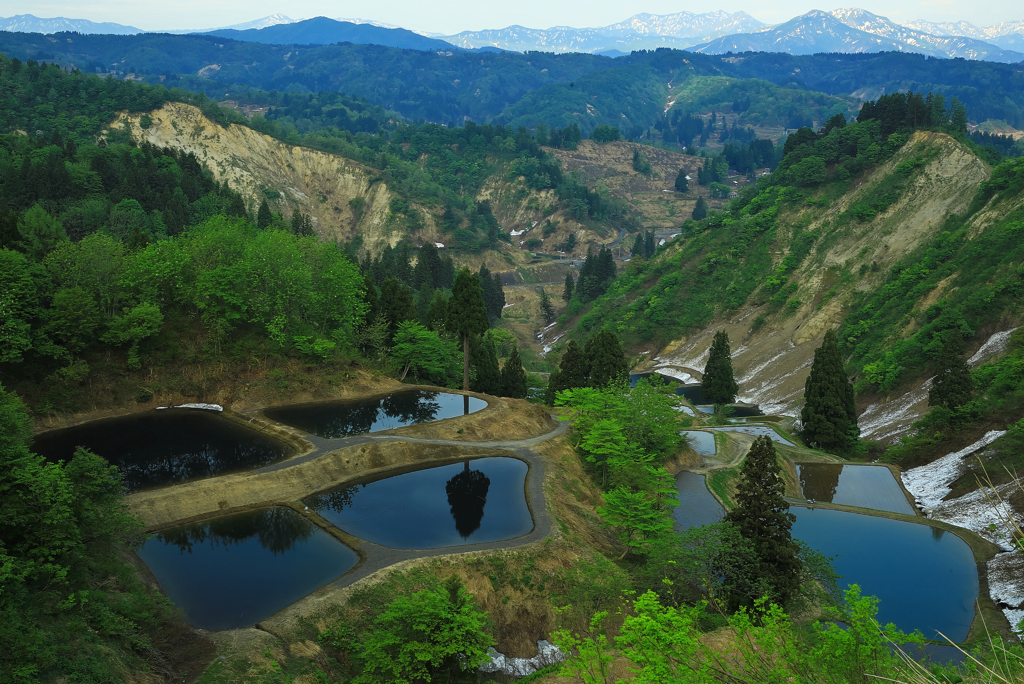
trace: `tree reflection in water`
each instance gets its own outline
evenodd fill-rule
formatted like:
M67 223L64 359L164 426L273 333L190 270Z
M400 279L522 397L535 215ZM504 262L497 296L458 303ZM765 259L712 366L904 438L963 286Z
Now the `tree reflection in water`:
M464 465L464 469L446 483L446 491L451 514L455 520L455 526L461 537L465 539L472 535L480 526L483 517L490 480L480 470L470 470L468 460Z
M265 415L272 419L307 431L318 436L332 439L341 438L467 414L485 408L486 401L454 394L421 390L412 390L394 393L380 398L355 401L333 402L284 406L265 410Z
M837 491L840 475L843 469L843 464L816 463L801 465L799 469L801 488L804 498L822 502L832 502Z
M359 488L365 487L365 485L355 485L350 487L334 490L308 497L304 502L313 510L319 514L325 510L331 510L339 513L352 506L353 498Z
M285 508L275 507L268 509L228 516L207 522L155 534L160 541L178 546L182 553L192 553L193 546L208 544L212 547L240 544L255 536L259 539L261 546L276 555L291 550L297 543L307 541L317 529L308 520Z
M268 465L284 458L289 452L285 445L265 435L209 412L178 409L162 411L151 411L125 417L95 421L79 426L40 435L33 444L33 450L51 461L70 460L76 447L83 446L106 459L123 474L127 491L131 492Z

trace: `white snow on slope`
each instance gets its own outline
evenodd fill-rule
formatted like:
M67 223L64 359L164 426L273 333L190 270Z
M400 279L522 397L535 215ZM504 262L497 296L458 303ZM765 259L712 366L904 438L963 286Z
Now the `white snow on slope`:
M1003 435L1006 431L989 431L980 440L965 448L942 457L926 465L911 469L902 474L902 479L906 488L915 498L926 514L933 508L939 505L951 490L949 485L965 471L964 458L987 446Z
M513 676L523 677L543 668L566 660L565 654L556 646L545 640L539 640L538 645L538 654L532 658L516 658L507 656L496 651L493 647L488 648L487 655L491 658L490 662L480 667L480 671L487 673L498 672Z

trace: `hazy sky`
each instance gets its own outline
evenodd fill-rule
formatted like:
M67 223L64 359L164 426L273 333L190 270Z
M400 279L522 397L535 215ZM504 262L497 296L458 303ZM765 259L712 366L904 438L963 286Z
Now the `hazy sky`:
M836 6L801 0L778 0L771 2L748 0L726 0L712 4L672 2L668 0L589 0L585 2L552 2L548 0L518 0L511 2L468 0L375 0L371 2L326 2L322 0L162 0L153 3L136 0L85 0L78 2L39 0L0 0L0 17L31 13L42 18L60 16L126 24L146 30L208 28L245 22L275 13L282 13L294 19L317 16L365 18L395 24L411 29L452 34L460 31L503 27L514 24L537 28L565 25L580 27L605 25L621 21L636 13L667 14L682 11L697 13L720 9L730 12L743 11L766 23L778 23L813 9L830 10ZM838 6L857 6L896 21L918 19L933 21L967 20L979 27L1003 21L1024 20L1024 4L1019 0L992 0L968 3L964 0L870 0Z

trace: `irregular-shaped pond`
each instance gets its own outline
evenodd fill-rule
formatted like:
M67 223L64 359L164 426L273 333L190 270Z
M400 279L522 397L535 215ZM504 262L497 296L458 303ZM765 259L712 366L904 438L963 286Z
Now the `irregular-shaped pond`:
M456 394L417 390L394 393L380 398L359 400L290 405L265 410L264 414L273 420L290 425L315 435L326 438L338 438L392 429L413 424L438 420L473 413L487 407L487 402L477 398Z
M712 430L726 432L738 432L752 435L756 437L767 436L774 442L794 447L793 443L780 436L776 431L769 427L752 425L750 426L710 427L707 429Z
M822 509L792 508L796 518L791 534L828 556L835 556L834 567L841 576L840 586L857 583L865 595L876 595L880 600L878 619L883 624L891 622L906 632L919 628L927 639L939 639L938 630L957 643L965 639L974 616L974 602L978 598L979 580L972 551L966 543L955 535L930 526L853 513Z
M724 516L724 510L719 502L707 489L704 475L683 471L676 476L676 488L680 505L672 509L672 516L675 522L674 526L676 531L680 532L694 526L701 526L720 522Z
M253 624L270 616L347 572L359 560L356 553L298 514L286 508L271 508L222 517L207 522L177 528L158 533L139 550L138 554L149 567L170 599L183 610L190 624L210 630L232 629Z
M882 466L841 464L835 463L811 463L797 465L804 498L822 502L828 502L914 515L915 511L897 481L889 469Z
M70 460L77 446L86 447L116 466L123 475L129 492L262 467L283 459L291 453L288 446L264 434L209 411L182 409L169 409L160 411L149 411L123 417L92 421L76 427L42 433L33 441L32 450L51 461Z
M698 454L704 456L716 454L716 448L713 433L702 431L683 431L679 433L687 440L690 447Z
M392 548L405 549L424 549L504 540L528 534L534 526L525 495L525 482L529 467L525 462L509 457L493 457L466 461L461 463L408 472L307 497L303 502L342 530L358 538Z

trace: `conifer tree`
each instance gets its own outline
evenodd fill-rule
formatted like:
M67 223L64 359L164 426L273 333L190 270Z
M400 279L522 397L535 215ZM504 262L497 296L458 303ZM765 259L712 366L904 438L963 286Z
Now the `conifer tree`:
M726 515L725 520L733 524L744 537L752 542L760 562L759 575L768 581L774 591L773 601L783 606L798 591L801 563L798 557L798 547L792 539L791 530L795 516L789 512L789 506L784 497L785 487L775 448L770 438L765 436L755 440L743 463L736 495L737 506Z
M521 361L521 358L517 347L513 349L501 372L502 395L507 397L516 398L526 398L527 394L527 382L526 373Z
M805 405L801 412L804 438L810 446L832 451L846 449L855 442L859 434L853 388L848 379L839 353L835 330L828 330L821 345L815 352L811 372L805 384Z
M674 186L676 191L682 193L688 192L689 188L688 186L687 173L685 169L681 168L676 177Z
M700 220L706 218L708 211L708 204L703 197L699 197L692 213L692 218L695 220Z
M596 388L604 387L612 383L626 380L628 373L628 364L621 346L615 334L609 330L604 329L589 339L584 347L584 355L589 367L589 386Z
M583 351L574 340L570 340L567 344L559 365L559 382L556 391L571 389L588 386L589 374L589 365Z
M268 204L265 198L260 205L257 216L257 227L262 230L270 226L273 220L273 218Z
M650 259L655 254L656 246L653 232L648 230L645 234L644 249L644 254L645 258Z
M974 384L964 353L964 342L961 333L956 330L950 330L945 340L937 364L937 372L929 393L929 406L939 406L952 411L968 403L973 396Z
M478 274L489 321L494 322L501 318L502 309L504 305L504 294L501 288L500 277L496 280L492 277L491 273L485 264L481 264Z
M644 248L644 233L638 233L634 240L630 253L633 258L638 256L642 257L645 255Z
M499 368L493 341L474 335L471 339L471 362L476 372L475 378L472 379L470 387L473 391L494 395L500 395L502 391L502 376Z
M447 312L446 329L462 336L464 361L463 366L463 391L469 391L469 370L470 336L484 333L489 327L486 309L479 277L464 267L456 277L452 289L452 295L448 303Z
M546 291L542 289L541 292L541 297L540 306L543 319L545 324L549 324L555 319L554 311L549 296Z
M705 400L713 404L730 404L734 402L738 387L733 374L730 345L727 333L723 329L715 333L711 347L708 360L704 370L702 385L702 393Z
M568 304L574 294L575 283L571 272L567 272L565 281L565 285L562 296L562 299Z
M434 290L432 299L426 315L426 327L436 332L445 326L447 317L448 301L442 292L438 290Z

